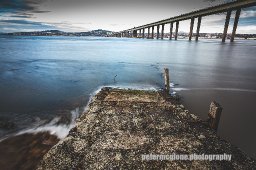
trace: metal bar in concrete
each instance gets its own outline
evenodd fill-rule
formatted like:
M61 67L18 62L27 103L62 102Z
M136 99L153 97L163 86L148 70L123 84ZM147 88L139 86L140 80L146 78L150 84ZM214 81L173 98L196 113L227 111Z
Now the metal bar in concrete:
M173 22L171 22L170 25L170 35L169 39L171 40L172 39L173 27Z
M145 36L145 28L143 28L143 32L142 37L144 40Z
M159 27L161 26L157 25L157 39L159 39Z
M200 31L201 21L201 16L198 17L197 28L196 37L196 41L198 41Z
M232 11L231 10L227 12L226 18L225 22L224 29L222 37L222 42L225 42L228 29L230 20L231 13Z
M178 20L176 23L175 37L175 40L177 40L178 36L179 22Z
M164 37L164 28L165 24L162 24L161 37L162 40Z
M154 39L154 26L152 26L152 33L151 38Z
M194 20L194 18L191 18L190 27L189 40L190 41L191 41L193 34Z
M230 41L233 42L235 37L237 27L240 15L241 11L241 8L237 10L236 13L234 22L233 29Z
M215 6L213 7L206 8L188 13L177 16L163 20L155 22L141 26L134 28L133 28L129 30L136 29L137 29L145 27L149 27L157 25L165 24L173 22L185 20L193 18L201 17L224 12L231 10L234 10L248 7L255 6L256 6L256 0L239 0L232 2Z

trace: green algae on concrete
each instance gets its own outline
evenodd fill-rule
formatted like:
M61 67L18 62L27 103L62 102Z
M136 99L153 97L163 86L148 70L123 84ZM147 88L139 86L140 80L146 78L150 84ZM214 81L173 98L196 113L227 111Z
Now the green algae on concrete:
M77 121L76 125L70 132L68 136L57 144L45 155L38 167L39 170L46 169L213 169L252 169L256 167L256 162L230 143L219 138L214 131L209 128L196 116L187 110L170 97L166 98L160 91L149 91L109 88L103 88L99 93L95 95L90 103L86 112L81 115ZM150 160L152 161L142 160L142 155L147 154L175 154L232 154L232 161L206 161L194 160L190 161L178 160L172 161L168 160L160 161Z

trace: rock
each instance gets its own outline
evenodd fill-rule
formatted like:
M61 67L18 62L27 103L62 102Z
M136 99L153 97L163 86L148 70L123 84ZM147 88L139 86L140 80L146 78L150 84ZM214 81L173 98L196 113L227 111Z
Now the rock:
M191 117L195 120L199 119L198 118L196 115L192 114L191 113Z
M205 139L206 137L205 136L201 134L201 135L198 136L199 139Z
M182 105L182 104L178 106L182 109L186 108Z

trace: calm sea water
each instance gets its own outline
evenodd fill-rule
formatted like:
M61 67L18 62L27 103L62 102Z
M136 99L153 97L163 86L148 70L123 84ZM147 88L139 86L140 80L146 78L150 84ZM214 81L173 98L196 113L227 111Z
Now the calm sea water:
M72 110L81 111L88 101L91 94L101 86L116 86L158 88L163 86L162 72L164 67L170 68L170 81L176 85L172 89L182 96L183 103L190 111L203 119L207 118L210 101L215 100L221 104L224 109L222 113L218 134L243 150L256 159L256 137L255 133L256 125L256 113L254 105L256 100L256 41L239 40L234 43L222 43L218 40L200 40L199 42L183 40L174 41L164 40L152 40L117 38L73 37L0 37L0 133L1 137L45 124L45 122L54 121L56 117L68 117Z

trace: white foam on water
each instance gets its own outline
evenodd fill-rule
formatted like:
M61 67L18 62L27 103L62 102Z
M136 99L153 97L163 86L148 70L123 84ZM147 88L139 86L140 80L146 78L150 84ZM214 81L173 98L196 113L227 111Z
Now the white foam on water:
M75 122L79 115L79 108L75 108L77 109L71 111L71 120L70 124L58 124L61 118L60 117L56 117L53 119L48 123L47 124L32 128L24 130L21 131L14 135L19 135L28 133L35 134L41 132L48 132L52 135L54 135L61 139L65 138L69 133L70 130L74 127L75 127ZM156 91L161 88L154 86L156 87L149 85L133 84L125 85L127 84L123 84L121 85L115 85L101 86L91 93L90 96L89 100L86 106L84 107L83 112L86 112L88 109L93 97L94 96L98 93L99 93L102 88L105 87L115 88L122 89L142 90L149 90Z
M103 86L100 88L104 87L108 87L120 89L124 89L139 90L149 90L156 91L160 89L159 87L151 85L143 84L118 84L120 85L115 85Z
M173 88L174 88L175 84L174 83L170 83L170 87Z
M71 111L71 120L70 124L67 125L63 124L57 124L60 119L60 117L57 117L52 120L52 121L47 124L34 128L29 129L21 131L15 135L19 135L27 133L33 133L33 134L41 132L48 132L52 135L56 135L59 139L62 139L66 137L71 129L75 126L75 121L77 117L78 119L79 113L79 108L75 108L77 109Z

